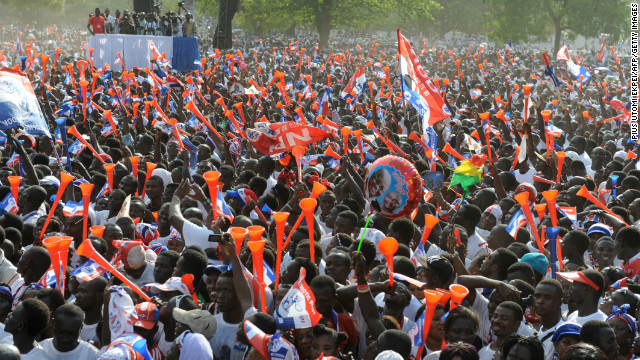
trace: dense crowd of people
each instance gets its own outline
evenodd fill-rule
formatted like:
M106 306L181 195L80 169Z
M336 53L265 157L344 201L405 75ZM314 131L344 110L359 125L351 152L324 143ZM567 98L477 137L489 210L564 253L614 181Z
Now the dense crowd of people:
M336 39L323 48L312 38L289 40L283 35L243 38L229 52L207 51L198 71L176 73L165 58L154 56L151 68L93 67L79 31L55 28L12 29L24 32L19 42L4 42L0 62L8 68L17 67L31 83L51 134L33 136L20 127L4 130L2 137L0 244L0 359L409 359L601 359L616 360L640 357L637 317L640 298L640 147L631 135L629 91L630 65L620 54L622 43L609 48L604 59L594 51L575 51L571 59L590 71L589 79L573 76L564 61L554 59L546 69L541 50L524 44L496 48L473 41L413 40L414 50L449 118L428 125L429 114L418 113L405 93L397 47ZM394 198L373 205L370 194L384 194L391 179L367 174L377 160L389 154L404 158L424 178L419 205L402 216L391 216ZM148 34L147 30L165 32L153 16L139 16L131 30L129 14L114 18L96 9L88 25L91 32ZM263 133L275 138L276 124L297 123L327 135L304 144L305 157L296 157L284 143L262 146ZM453 180L473 163L478 169L480 180L469 184ZM362 67L365 87L345 89ZM383 253L389 238L398 243L390 257ZM309 197L315 198L312 218L304 217ZM51 55L43 72L43 54Z

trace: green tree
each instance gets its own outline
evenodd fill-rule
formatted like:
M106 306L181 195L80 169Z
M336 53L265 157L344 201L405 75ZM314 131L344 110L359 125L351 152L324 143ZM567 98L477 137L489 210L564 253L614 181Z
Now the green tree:
M408 21L418 19L431 18L431 13L439 8L439 4L434 0L418 0L414 1L406 0L243 0L241 4L241 12L237 15L243 20L243 26L258 32L267 31L273 29L286 30L294 27L313 28L318 32L321 46L327 44L331 30L338 28L350 27L360 29L375 27L379 28L381 24L398 27L405 25ZM212 4L217 4L219 0L197 0L201 9L213 9Z
M629 0L609 0L605 1L597 0L484 0L492 7L487 15L491 18L488 25L492 28L488 35L494 40L504 42L510 39L516 41L527 41L532 37L542 37L550 34L554 34L554 52L557 52L560 47L563 31L569 31L577 35L582 35L586 37L595 37L602 33L609 33L615 42L622 36L628 22Z

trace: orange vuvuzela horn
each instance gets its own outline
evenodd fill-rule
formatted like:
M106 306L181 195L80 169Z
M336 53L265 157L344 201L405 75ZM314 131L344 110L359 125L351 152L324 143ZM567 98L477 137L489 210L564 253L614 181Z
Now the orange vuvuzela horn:
M267 313L266 300L264 289L264 282L263 259L263 253L266 240L252 240L247 243L252 255L252 260L254 273L257 275L258 281L259 293L261 309L263 313ZM262 230L264 231L264 227Z
M249 233L250 232L246 229L241 227L233 227L229 228L229 232L233 238L236 246L236 251L239 256L240 252L243 243L246 237Z
M217 171L209 171L202 174L207 184L209 191L211 203L212 204L214 220L217 218L217 205L218 185L221 173Z
M629 225L610 209L603 204L588 191L585 185L583 185L581 189L578 191L576 195L583 197L590 201L608 213L612 216L623 222L627 227Z
M9 181L12 194L17 205L18 201L19 188L21 181L22 183L22 177L20 176L9 176L8 179Z
M433 290L424 290L425 300L426 304L424 321L423 334L423 344L427 344L427 338L434 315L436 308L440 301L443 296L439 291ZM419 348L417 353L416 358L420 359L422 351L425 345L424 345Z
M387 263L389 275L390 286L393 286L393 255L397 252L398 248L398 244L397 240L391 237L385 237L379 241L378 246L378 250L385 256Z
M91 259L111 273L119 279L126 285L141 296L145 301L151 301L148 295L141 291L141 289L115 268L95 250L90 240L85 239L82 243L77 250L77 254Z
M66 131L70 134L73 135L81 142L103 163L104 163L104 161L97 152L82 136L78 131L75 125L73 125Z
M290 214L287 212L273 212L272 215L276 224L276 241L277 253L275 274L276 272L275 288L273 288L277 291L279 283L281 261L282 261L284 234L287 220Z
M75 177L65 172L60 172L60 176L61 180L60 185L57 191L56 196L43 227L38 238L42 239L47 229L49 223L57 207L57 205L61 198L67 186Z

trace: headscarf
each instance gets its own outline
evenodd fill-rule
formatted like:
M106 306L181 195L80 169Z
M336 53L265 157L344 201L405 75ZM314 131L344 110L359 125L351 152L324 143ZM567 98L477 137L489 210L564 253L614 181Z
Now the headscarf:
M606 319L608 320L614 318L622 319L629 326L630 330L634 338L637 333L637 324L635 319L631 316L627 314L628 309L630 308L630 304L624 304L619 307L615 305L613 307L612 314Z

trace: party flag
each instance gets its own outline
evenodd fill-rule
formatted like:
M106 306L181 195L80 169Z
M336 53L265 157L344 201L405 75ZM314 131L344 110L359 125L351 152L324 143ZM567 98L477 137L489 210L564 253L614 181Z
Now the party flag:
M315 304L315 296L305 281L306 272L305 268L301 268L299 278L287 293L274 313L274 317L276 321L276 325L279 330L286 330L300 328L307 328L315 326L323 316L316 311Z

